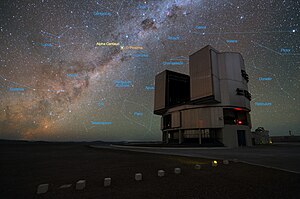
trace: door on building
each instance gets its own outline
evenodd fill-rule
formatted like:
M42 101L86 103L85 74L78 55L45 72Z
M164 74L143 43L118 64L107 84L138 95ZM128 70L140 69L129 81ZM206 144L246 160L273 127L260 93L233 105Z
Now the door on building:
M238 146L246 146L246 141L245 130L237 130L238 142Z
M179 142L179 132L177 131L169 131L168 134L168 143L174 143L178 144Z

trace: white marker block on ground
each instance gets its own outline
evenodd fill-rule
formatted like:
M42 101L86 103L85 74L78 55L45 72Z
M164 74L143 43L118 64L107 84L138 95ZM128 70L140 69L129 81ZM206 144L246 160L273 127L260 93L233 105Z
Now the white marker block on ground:
M165 176L165 171L163 170L158 170L158 176L161 177Z
M104 187L112 186L111 185L111 178L104 178Z
M195 164L195 169L200 170L201 169L201 165L197 164L196 166Z
M48 190L49 184L40 184L37 189L37 194L42 194L47 192Z
M62 185L58 188L61 189L69 188L73 185L71 184L64 184L66 185Z
M135 180L137 181L141 181L142 179L142 174L140 173L136 173L135 176Z
M212 167L217 167L218 163L215 159L213 162L212 160Z
M223 164L228 165L229 163L229 161L227 160L223 160Z
M83 190L84 189L86 185L86 181L84 180L79 180L76 184L76 190Z
M181 172L181 168L175 168L174 171L175 174L180 174Z

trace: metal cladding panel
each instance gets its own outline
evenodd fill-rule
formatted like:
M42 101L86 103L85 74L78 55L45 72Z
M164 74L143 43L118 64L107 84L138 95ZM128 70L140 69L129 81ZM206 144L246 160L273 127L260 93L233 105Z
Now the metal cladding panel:
M242 68L241 63L242 58L240 54L238 53L224 53L225 59L226 75L226 79L232 79L230 80L241 81L242 83L243 77L242 79L241 72Z
M251 117L249 112L248 111L247 117L247 121L249 125L248 125L250 128L251 130L252 126Z
M180 113L178 110L178 112L174 112L171 114L172 120L171 118L172 122L171 124L172 128L174 128L181 127L181 120Z
M218 77L214 76L213 77L212 82L213 80L214 94L214 101L221 102L221 92L220 83L220 79Z
M189 66L190 72L190 79L191 99L192 101L199 100L210 97L212 101L216 101L220 102L221 97L220 94L220 90L218 78L219 78L218 65L217 51L216 51L209 46L207 46L190 56Z
M219 78L222 79L226 79L227 77L227 69L225 63L225 54L227 53L220 53L218 56L219 73Z
M212 85L211 66L210 55L210 51L209 47L205 47L199 51L194 54L190 56L189 67L190 65L190 70L191 86L190 84L191 92L191 100L195 100L201 98L213 95Z
M219 71L220 75L219 78L223 80L225 79L229 79L231 80L244 82L246 85L246 83L243 79L242 75L241 74L241 70L245 70L244 61L240 53L221 53L218 55Z
M246 145L247 146L252 146L251 133L251 131L249 127L248 126L238 125L225 125L223 129L222 128L223 139L222 141L225 146L230 147L238 147L238 142L237 131L239 130L243 130L245 131Z
M196 128L197 125L196 125L198 118L196 113L193 109L190 109L182 111L182 127L185 128Z
M241 54L237 53L240 55L240 63L241 69L245 70L245 67L244 60Z
M214 99L219 102L221 102L221 93L220 89L219 72L219 66L220 68L218 61L218 53L216 51L212 50L211 51L211 59L212 73L213 89Z
M211 108L205 108L191 109L182 111L182 128L192 128L190 129L197 128L221 128L225 125L224 124L222 117L223 117L223 113L222 108L217 107Z
M228 86L229 102L225 105L235 106L244 107L250 110L250 101L245 96L241 95L237 95L236 90L238 88L240 88L244 90L248 90L246 85L241 82L236 81L232 81L230 80L228 81L227 82Z
M217 108L210 108L210 112L212 113L211 116L212 126L215 128L220 128L224 127L223 114L223 108L219 107L215 107Z
M157 111L165 108L166 107L165 103L166 91L166 71L163 72L158 74L155 78L155 85L154 102L154 111Z
M248 90L247 82L244 80L241 74L241 69L245 70L244 63L242 56L238 53L220 53L218 59L218 60L220 67L220 82L222 101L222 105L227 106L235 106L242 107L246 108L250 110L250 102L246 97L241 95L237 95L236 89L239 88L239 89Z

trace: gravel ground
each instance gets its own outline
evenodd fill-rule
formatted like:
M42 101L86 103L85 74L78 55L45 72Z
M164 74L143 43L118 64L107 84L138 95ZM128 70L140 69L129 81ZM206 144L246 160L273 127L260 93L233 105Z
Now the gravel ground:
M33 143L11 142L9 143L0 143L0 198L49 198L53 199L68 198L126 198L130 199L141 198L253 198L300 198L300 175L287 172L239 163L232 162L228 165L220 164L216 167L211 167L210 160L198 158L144 153L104 149L89 148L86 143ZM37 185L49 182L49 191L44 194L36 195ZM75 183L81 179L85 179L87 183L85 189L80 191L75 190ZM104 177L112 177L112 187L103 187ZM137 171L143 174L143 181L134 181L134 175ZM157 172L160 168L166 171L166 177L157 177ZM174 175L174 167L179 167L183 170L181 175ZM194 170L194 164L202 164L202 170ZM59 189L63 184L72 184L71 188Z

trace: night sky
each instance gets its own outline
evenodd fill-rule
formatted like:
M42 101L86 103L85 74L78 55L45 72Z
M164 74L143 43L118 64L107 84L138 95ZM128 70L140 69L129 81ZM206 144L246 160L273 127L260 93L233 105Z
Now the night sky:
M244 57L246 70L250 77L249 90L252 94L251 109L251 117L253 129L262 126L269 130L271 135L287 135L289 130L296 134L300 135L300 92L299 88L300 66L300 1L292 0L249 0L245 1L231 0L152 0L148 1L130 0L100 0L96 1L80 0L39 0L33 1L2 0L0 4L0 139L61 140L155 140L161 139L160 124L160 117L153 114L154 88L154 79L156 74L166 69L188 74L188 56L206 45L211 45L219 51L232 52L240 52Z

